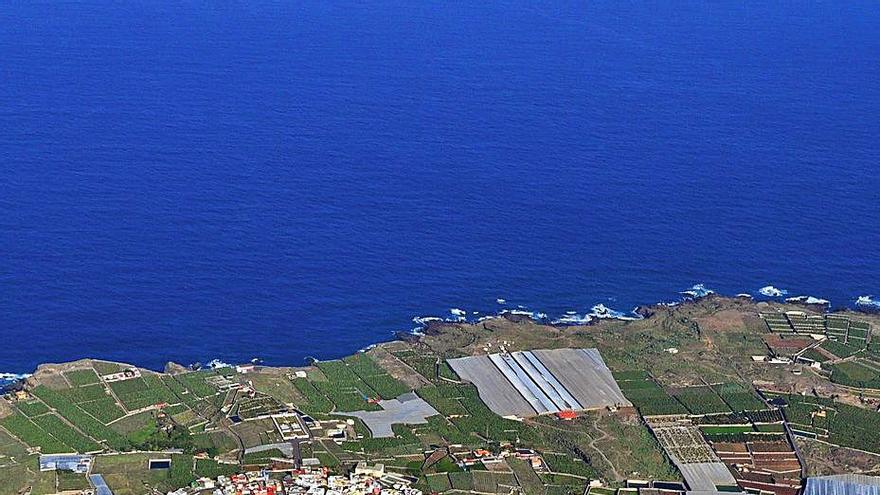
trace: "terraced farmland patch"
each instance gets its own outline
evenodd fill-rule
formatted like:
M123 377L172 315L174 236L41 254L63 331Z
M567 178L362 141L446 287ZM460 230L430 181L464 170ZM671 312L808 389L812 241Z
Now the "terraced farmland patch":
M65 444L73 448L74 452L82 453L99 451L103 448L93 440L85 436L63 421L56 414L47 414L34 419L34 423L41 427L45 431Z
M101 383L101 380L93 369L89 368L89 369L76 370L65 372L64 375L72 386L76 387Z
M744 411L753 411L766 409L767 405L759 398L753 388L737 383L726 383L718 385L712 387L729 407L731 410L739 412Z
M815 397L795 395L783 395L788 404L783 410L793 429L810 432L822 439L832 444L880 453L880 415L874 411Z
M358 353L343 360L361 380L362 380L383 399L392 399L410 391L404 384L390 375L380 367L365 353Z
M820 347L841 359L849 357L854 355L863 349L863 347L859 346L850 345L831 340L827 340L821 344Z
M45 430L23 415L17 412L0 420L0 424L13 435L31 447L40 448L42 453L48 454L53 453L67 453L74 452L74 449L55 437Z
M868 362L854 361L846 361L831 365L831 381L842 385L861 388L880 388L880 370L877 369L877 365L873 365Z
M644 416L660 415L687 414L688 410L680 402L670 395L659 385L651 379L634 379L617 382L623 393Z
M731 410L718 394L716 394L710 386L700 386L698 387L690 387L678 389L672 391L673 396L679 400L691 413L696 415L717 413L730 412Z

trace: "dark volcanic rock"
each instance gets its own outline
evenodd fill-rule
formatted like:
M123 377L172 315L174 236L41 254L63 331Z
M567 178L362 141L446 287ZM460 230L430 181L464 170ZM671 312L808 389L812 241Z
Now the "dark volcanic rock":
M640 306L636 308L634 312L644 318L649 318L655 314L655 312L648 306Z
M414 343L419 341L419 336L414 334L410 332L399 331L395 333L395 339L405 342Z
M516 323L520 323L525 322L532 321L531 316L523 314L515 314L507 312L502 314L501 317L509 321Z

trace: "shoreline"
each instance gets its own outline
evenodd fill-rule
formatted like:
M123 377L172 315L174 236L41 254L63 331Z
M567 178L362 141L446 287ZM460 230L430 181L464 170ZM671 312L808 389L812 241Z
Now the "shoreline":
M504 299L497 299L497 303L504 307L493 313L450 308L450 316L418 316L411 319L417 326L408 331L394 331L389 340L382 340L352 351L346 355L356 354L380 345L396 341L417 338L447 325L464 324L476 324L495 319L504 318L512 321L527 320L539 324L562 328L569 327L589 327L608 320L627 321L636 321L651 317L658 309L696 303L708 299L749 302L753 304L772 303L788 305L825 313L852 312L858 314L875 314L880 312L880 300L875 300L871 295L860 296L850 305L835 307L832 302L825 299L803 295L789 297L789 291L769 286L764 287L752 293L740 293L733 295L722 294L701 284L697 284L680 292L678 300L639 305L628 312L619 311L600 303L593 306L590 312L580 313L571 311L552 319L545 313L519 305L511 308ZM151 371L162 373L170 365L191 369L198 364L202 369L223 366L236 366L214 358L203 364L197 360L185 366L169 360L161 370L126 361L115 361L99 357L81 357L70 361L43 362L30 372L0 370L0 390L5 390L28 378L44 366L57 365L84 359L122 363ZM263 365L273 368L304 366L289 363ZM324 360L319 357L309 356L307 360ZM232 360L240 364L253 361L247 359L242 361Z

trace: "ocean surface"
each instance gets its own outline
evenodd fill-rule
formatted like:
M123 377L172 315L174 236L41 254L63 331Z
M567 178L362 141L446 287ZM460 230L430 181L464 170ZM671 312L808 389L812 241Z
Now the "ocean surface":
M678 300L695 283L725 294L752 293L768 285L830 300L833 307L854 306L859 296L880 295L880 10L873 2L464 2L458 1L288 2L33 1L4 3L0 18L0 372L31 372L37 364L93 356L159 369L167 362L264 359L266 363L300 365L306 357L336 358L416 326L412 317L430 315L474 318L519 306L556 318L572 311L583 317L598 303L625 313L638 304Z

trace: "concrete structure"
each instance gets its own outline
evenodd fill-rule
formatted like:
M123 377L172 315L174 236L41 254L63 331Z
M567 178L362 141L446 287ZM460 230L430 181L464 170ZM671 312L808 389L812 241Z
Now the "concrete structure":
M505 417L527 417L544 414L554 414L566 411L576 411L616 407L628 407L632 405L623 395L612 375L596 349L556 349L506 353L450 359L449 364L461 378L474 384L477 388L481 398L493 412Z
M139 369L135 368L127 368L123 370L123 371L106 375L104 375L101 377L104 382L109 383L126 380L137 378L141 377L141 373Z
M427 424L427 418L439 414L433 407L415 394L411 392L402 395L395 399L378 401L378 404L382 407L383 411L367 411L339 412L335 414L357 417L362 420L370 430L373 436L379 438L387 438L396 436L392 429L392 424Z
M803 495L880 495L880 477L854 474L843 474L841 475L836 475L808 478Z
M481 398L492 411L501 416L530 417L538 414L535 410L500 371L499 372L488 356L477 356L473 357L453 359L448 361L453 370L464 380L473 383L478 389Z
M346 476L329 476L324 470L307 468L281 480L270 477L268 472L250 472L226 476L219 476L214 480L203 478L198 479L192 487L168 493L170 495L187 495L193 493L210 493L214 495L283 495L306 494L349 495L422 495L421 491L410 486L414 480L395 473L385 472L382 465L369 466L361 462L354 472Z
M676 467L682 474L690 491L707 493L719 491L728 491L737 486L737 481L727 467L719 458L700 432L699 428L688 418L681 416L673 417L653 417L646 420L647 424L662 447Z
M75 473L83 474L88 472L93 459L92 456L84 455L62 454L53 454L51 455L41 455L39 458L39 467L40 471L52 471L56 470L71 471Z
M720 487L733 487L737 486L736 481L723 462L683 463L677 459L673 459L673 461L682 474L690 490L690 491L707 492L718 492Z
M383 463L378 463L371 465L364 461L362 461L357 463L354 472L357 475L366 476L370 476L378 478L382 477L385 473L385 467Z
M89 475L89 479L91 483L95 488L95 495L113 495L113 493L103 478L100 474Z

